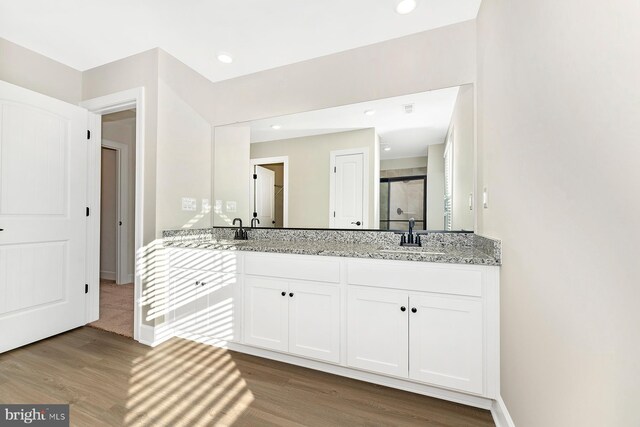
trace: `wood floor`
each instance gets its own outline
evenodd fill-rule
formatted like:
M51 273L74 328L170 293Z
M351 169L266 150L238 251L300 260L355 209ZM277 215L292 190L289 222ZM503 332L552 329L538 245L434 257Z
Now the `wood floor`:
M444 401L225 350L175 338L155 348L149 348L125 337L93 328L85 327L0 355L0 403L71 403L71 424L81 426L195 426L200 425L249 426L494 426L490 412Z

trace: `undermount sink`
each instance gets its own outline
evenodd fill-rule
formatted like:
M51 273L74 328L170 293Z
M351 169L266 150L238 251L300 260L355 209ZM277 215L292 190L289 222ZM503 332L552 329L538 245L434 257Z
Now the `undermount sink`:
M407 254L428 255L445 255L445 252L441 252L425 251L420 248L416 248L412 250L410 249L382 249L378 251L382 253L397 254Z

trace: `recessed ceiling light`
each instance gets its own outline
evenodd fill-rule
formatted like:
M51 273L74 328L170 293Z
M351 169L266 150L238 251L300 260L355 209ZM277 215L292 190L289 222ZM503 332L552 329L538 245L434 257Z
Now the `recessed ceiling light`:
M387 146L382 149L385 151L391 151L391 147L389 146Z
M371 109L367 110L365 110L364 113L365 115L370 116L374 115L376 112L375 110Z
M231 55L225 52L219 52L217 56L217 59L221 62L227 64L232 63L233 61L233 59Z
M399 14L407 14L411 12L416 8L417 4L416 0L402 0L397 4L396 8L396 12Z
M271 125L271 127L272 129L277 130L281 129L281 125L273 124L275 125Z

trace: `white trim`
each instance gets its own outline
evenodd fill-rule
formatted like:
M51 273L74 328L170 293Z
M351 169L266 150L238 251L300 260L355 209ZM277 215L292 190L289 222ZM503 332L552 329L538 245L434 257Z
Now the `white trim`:
M134 282L134 339L140 341L140 329L142 321L142 311L140 306L142 286L138 263L145 260L137 260L137 254L141 253L143 248L144 186L145 121L145 94L144 87L139 87L92 99L80 103L80 105L95 114L99 115L97 119L90 119L90 128L93 135L100 135L101 123L101 115L136 108L136 155L135 198L135 248L136 264ZM89 236L87 249L88 257L87 273L89 288L89 303L87 321L97 320L99 313L99 252L100 246L99 231L99 212L100 190L100 169L99 165L101 141L92 137L89 147L90 156L88 176L88 202L92 211L97 213L89 224ZM98 264L94 263L97 258Z
M101 115L88 112L88 128L91 132L91 137L88 142L87 157L87 203L91 213L87 219L86 274L86 283L90 290L86 295L86 322L90 323L99 319L100 279L100 205L101 189L100 185L101 169L101 153L100 149L101 133Z
M508 411L504 401L500 395L493 403L491 409L491 413L496 427L515 427L515 424Z
M330 177L329 210L329 228L335 228L335 219L333 215L335 208L335 176L334 169L336 165L336 157L346 155L359 154L363 154L363 212L362 225L359 229L369 229L369 218L370 208L369 206L370 198L369 194L370 190L370 182L371 178L369 174L369 147L362 147L358 148L330 151L330 166L329 173Z
M157 326L153 326L141 324L139 330L139 337L137 341L148 346L153 347L157 346L173 337L173 331L165 327Z
M100 279L117 281L116 280L116 276L117 278L116 272L112 271L101 270L100 273Z
M102 138L102 147L116 151L116 203L117 221L122 222L122 225L116 225L116 284L123 284L132 283L127 281L129 276L132 275L128 272L129 256L129 234L130 230L129 223L129 147L125 144L118 142L109 140Z
M284 164L283 171L283 184L284 188L283 195L283 228L288 228L289 206L289 156L279 156L277 157L273 157L250 159L250 165L252 173L254 173L254 166L259 165L283 163ZM250 203L251 211L250 216L252 217L254 204L253 195L254 191L253 186L250 186Z

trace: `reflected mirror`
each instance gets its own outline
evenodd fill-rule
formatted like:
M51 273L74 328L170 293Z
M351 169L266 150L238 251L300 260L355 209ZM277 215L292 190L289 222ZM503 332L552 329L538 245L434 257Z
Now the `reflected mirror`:
M252 218L256 227L407 230L411 219L415 221L415 230L473 231L474 222L473 204L474 166L474 101L472 84L456 87L223 126L215 127L213 189L213 222L215 226L231 226L234 218L241 218L248 227Z

